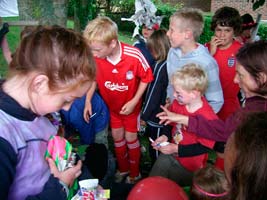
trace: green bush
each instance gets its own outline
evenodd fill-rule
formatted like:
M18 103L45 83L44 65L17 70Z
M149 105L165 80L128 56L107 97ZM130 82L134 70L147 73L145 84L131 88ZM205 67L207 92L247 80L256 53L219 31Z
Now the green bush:
M74 10L75 4L75 0L69 0L67 6L67 14L68 18L73 18L74 16Z
M122 13L107 13L106 15L112 19L118 26L119 27L119 31L125 32L132 33L135 27L135 24L132 22L126 21L122 21L121 18L130 18L132 14L133 13L128 13L124 12Z
M214 31L213 33L210 29L211 21L211 16L207 15L205 15L204 18L204 28L202 34L201 34L198 42L202 44L204 44L210 41L211 38L214 33Z
M258 34L259 35L261 39L266 40L267 40L267 24L265 23L261 23L259 27Z
M126 1L116 1L118 0L114 1L113 0L111 12L105 14L108 16L117 23L118 27L119 27L120 31L127 32L133 32L135 25L133 22L125 21L121 21L122 16L123 17L125 18L129 18L135 13L135 9L134 0ZM177 10L181 8L182 8L183 4L179 3L177 3L174 5L172 5L168 3L162 3L162 1L160 0L156 0L158 1L154 1L155 5L157 8L156 16L164 16L161 25L162 28L168 29L170 16Z
M114 0L110 1L110 9L108 11L112 13L126 13L133 14L135 11L135 0L129 0L125 1L117 0Z
M160 0L158 2L157 0L155 6L156 4L157 10L156 15L160 16L164 16L164 17L162 21L161 26L163 28L168 29L169 25L169 19L174 12L182 8L183 6L183 4L181 3L177 3L174 5L173 5L169 3L162 3L162 1Z

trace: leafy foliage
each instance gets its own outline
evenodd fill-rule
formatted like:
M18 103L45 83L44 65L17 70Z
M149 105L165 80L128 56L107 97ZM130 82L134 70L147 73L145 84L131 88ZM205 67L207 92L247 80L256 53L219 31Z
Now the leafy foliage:
M255 0L257 1L253 0L247 0L247 2L252 2L253 4L253 10L255 10L264 5L265 4L265 0Z
M109 11L112 13L129 13L130 15L134 13L135 11L135 0L129 0L125 1L119 0L113 0L111 1L110 2L110 7Z
M67 10L67 16L70 18L74 18L75 20L75 28L78 30L83 30L87 24L89 20L94 19L97 15L97 9L98 9L96 0L70 0L68 1Z
M123 17L128 18L132 16L135 12L135 9L134 0L123 1L117 0L113 0L111 6L113 7L109 10L112 12L105 14L107 15L118 24L120 31L131 32L132 32L135 26L134 23L120 20ZM164 16L163 21L162 19L161 27L164 28L168 29L169 21L170 16L177 10L183 7L183 3L177 3L173 5L169 3L164 3L160 0L153 1L153 2L157 8L156 16Z
M70 18L74 17L74 12L75 0L69 0L67 6L67 16Z
M213 33L210 29L211 21L212 16L204 16L204 28L202 34L201 34L198 42L202 44L204 44L210 41L212 36L213 34L214 36L214 31Z
M266 23L264 24L260 24L258 32L258 36L259 35L261 39L266 40L267 40L267 24Z
M183 7L183 3L177 3L173 5L173 4L168 3L164 3L160 0L154 1L157 8L157 12L156 15L163 16L164 16L163 21L162 19L161 27L164 28L168 29L169 23L169 19L172 14L176 11L182 8Z

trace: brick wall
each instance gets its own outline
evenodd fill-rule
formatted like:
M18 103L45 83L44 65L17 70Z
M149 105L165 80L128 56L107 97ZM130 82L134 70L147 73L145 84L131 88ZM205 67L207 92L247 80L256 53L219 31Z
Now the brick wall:
M236 8L240 13L240 15L247 13L251 14L254 18L254 20L256 20L257 14L262 14L261 20L267 20L267 0L263 6L254 11L253 12L251 0L248 4L247 0L211 0L211 12L213 12L213 13L219 8L223 6L228 6Z
M241 16L242 15L246 13L250 13L254 18L254 20L256 20L257 14L262 14L261 20L267 20L267 0L263 6L254 11L253 12L252 6L254 5L250 2L252 1L248 2L247 0L178 0L180 1L174 0L162 0L162 2L167 2L172 4L179 3L183 3L185 7L191 7L198 8L204 11L209 12L209 11L214 13L217 9L223 6L228 6L233 7L239 10Z

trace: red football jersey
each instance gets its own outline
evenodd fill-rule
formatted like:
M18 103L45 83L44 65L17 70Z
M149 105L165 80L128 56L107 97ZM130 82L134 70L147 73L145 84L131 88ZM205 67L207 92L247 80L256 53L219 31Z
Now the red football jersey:
M203 97L202 99L203 103L203 106L193 113L189 113L186 108L185 105L180 105L177 100L174 100L170 108L171 111L177 113L188 116L201 115L208 119L218 119L218 117L214 112L209 104L208 104L207 100ZM188 170L191 171L195 171L205 166L208 158L208 154L200 154L202 155L181 158L177 155L176 158L181 164L183 166ZM212 149L215 143L215 141L207 139L200 137L193 133L187 131L187 127L182 126L181 129L181 133L182 131L183 139L178 143L181 145L187 145L199 143L207 147ZM177 130L177 127L173 127L172 131L173 135L174 135Z
M218 48L216 52L213 57L215 58L219 67L219 75L222 87L224 98L224 102L223 106L219 112L220 113L217 113L220 118L224 120L231 114L237 110L240 106L238 98L238 93L240 89L238 85L239 84L234 83L234 79L236 71L235 70L236 64L236 60L235 55L239 49L242 45L237 41L234 40L232 44L229 48L222 50ZM205 45L209 48L210 44Z
M140 82L148 83L153 80L153 74L151 68L142 54L138 49L132 46L120 42L121 51L120 60L116 63L111 63L108 59L104 59L96 58L97 70L96 80L98 85L99 91L102 97L112 112L119 113L123 105L134 97L139 86ZM134 113L139 113L141 109L141 98L138 103L133 112Z

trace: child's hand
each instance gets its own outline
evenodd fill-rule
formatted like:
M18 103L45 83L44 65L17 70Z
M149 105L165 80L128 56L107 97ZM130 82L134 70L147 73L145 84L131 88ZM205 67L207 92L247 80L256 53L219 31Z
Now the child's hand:
M160 144L168 141L168 137L166 135L162 135L159 137L154 141L150 138L149 139L153 148L156 150L159 150L160 146Z
M182 124L188 126L188 120L189 122L188 116L182 115L169 111L166 107L161 105L161 107L163 110L163 112L157 114L156 117L158 117L160 119L159 123L162 124L167 125L173 122L176 123Z
M121 110L120 113L120 114L124 115L128 115L131 114L135 107L137 103L136 101L132 100L129 101L125 104L124 105Z
M92 114L92 106L91 102L87 101L85 101L84 114L83 112L84 120L88 123L89 123L90 117Z
M51 174L52 174L57 178L64 183L69 187L71 187L75 179L80 176L81 172L82 163L80 159L77 164L73 167L69 168L64 171L60 172L56 166L54 160L50 158L49 157L48 162L50 168Z
M164 146L160 146L160 148L158 149L161 153L165 154L169 154L178 153L178 145L173 143L169 143L168 145Z
M166 106L162 106L161 104L161 107L163 110L164 111L159 113L155 116L157 117L161 120L160 121L159 123L162 124L164 123L166 125L172 122L176 122L175 119L175 118L178 114L175 113L168 110Z
M146 122L144 120L140 120L140 125L143 126L147 126Z
M214 35L211 39L210 44L210 53L212 56L216 53L217 49L217 47L223 44L223 40L222 40L215 36Z

